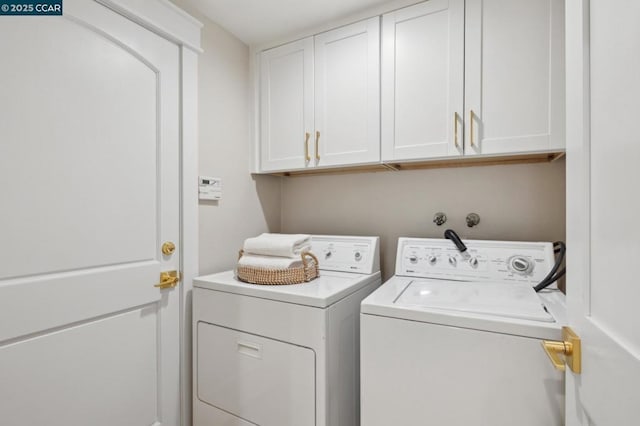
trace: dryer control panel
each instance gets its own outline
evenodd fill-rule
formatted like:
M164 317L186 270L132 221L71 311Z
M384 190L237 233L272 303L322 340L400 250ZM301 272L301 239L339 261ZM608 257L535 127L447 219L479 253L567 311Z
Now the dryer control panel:
M313 235L311 239L311 252L317 256L320 270L352 272L367 274L371 274L380 270L379 255L379 237L337 236L329 236Z
M449 239L399 238L396 262L396 275L460 281L524 282L534 285L542 281L552 268L555 262L552 242L521 242L474 240L463 240L468 250L462 254Z

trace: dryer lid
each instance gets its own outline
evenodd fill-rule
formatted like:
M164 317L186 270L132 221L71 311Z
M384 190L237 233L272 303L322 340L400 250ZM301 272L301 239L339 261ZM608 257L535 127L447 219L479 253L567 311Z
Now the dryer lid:
M443 310L473 313L544 322L554 322L554 318L546 310L539 296L529 284L523 283L489 283L424 280L412 280L393 303L398 306L404 307L429 308Z

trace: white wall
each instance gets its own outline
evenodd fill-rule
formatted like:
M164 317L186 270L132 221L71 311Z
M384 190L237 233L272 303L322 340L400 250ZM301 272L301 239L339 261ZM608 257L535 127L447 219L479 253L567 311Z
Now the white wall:
M204 25L202 32L202 47L204 51L199 58L199 174L223 178L223 199L216 202L201 201L199 208L200 273L204 274L232 268L237 260L237 252L246 238L268 231L276 232L280 231L280 193L281 179L275 176L250 176L251 156L250 128L252 123L250 94L249 47L190 6L186 0L174 0L174 3L201 21Z
M282 199L282 232L297 232L331 234L381 235L382 268L385 279L393 274L397 240L400 236L441 238L445 228L453 228L464 238L542 241L565 240L565 168L564 159L551 163L438 169L337 175L301 176L283 178ZM481 215L481 222L476 228L467 228L465 218L470 211ZM448 219L447 223L439 227L432 222L433 216L438 211L446 212Z

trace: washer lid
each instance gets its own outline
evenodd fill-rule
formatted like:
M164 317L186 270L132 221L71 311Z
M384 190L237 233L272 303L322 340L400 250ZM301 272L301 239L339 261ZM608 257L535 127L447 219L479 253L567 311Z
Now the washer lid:
M531 285L524 283L485 283L421 280L413 280L394 302L394 304L409 307L432 308L465 312L484 314L536 321L553 322L554 318L546 311L540 299Z
M363 300L361 307L361 314L447 326L459 327L490 332L495 332L537 338L557 340L561 338L561 328L566 322L564 295L558 291L551 291L547 294L537 293L531 288L522 288L523 299L519 299L517 295L519 290L514 290L515 295L507 288L504 292L500 292L500 287L485 287L490 283L482 282L462 282L394 276ZM446 286L457 286L458 292L454 289L446 290ZM524 305L526 313L519 312ZM531 316L544 318L532 320ZM548 296L553 296L551 303ZM548 315L545 306L550 311ZM476 301L476 294L480 295Z
M307 283L288 285L257 285L243 282L236 279L233 270L225 272L194 278L194 286L201 288L285 302L322 308L327 307L373 282L380 283L380 271L372 274L360 274L344 272L320 271L320 277Z

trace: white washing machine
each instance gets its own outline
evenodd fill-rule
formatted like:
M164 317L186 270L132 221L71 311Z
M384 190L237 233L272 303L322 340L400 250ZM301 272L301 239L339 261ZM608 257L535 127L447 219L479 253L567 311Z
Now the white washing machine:
M361 303L361 388L362 426L416 425L457 426L550 426L564 424L564 374L554 369L541 346L542 339L561 340L561 327L566 324L564 296L554 285L537 294L532 287L543 280L554 264L552 243L501 242L497 241L466 241L468 255L462 255L450 240L399 238L396 262L396 274Z
M193 304L194 328L194 426L201 426L312 426L359 425L359 313L361 301L380 285L379 237L312 236L312 251L319 259L320 277L308 283L292 285L266 286L249 284L235 280L233 270L194 279Z

